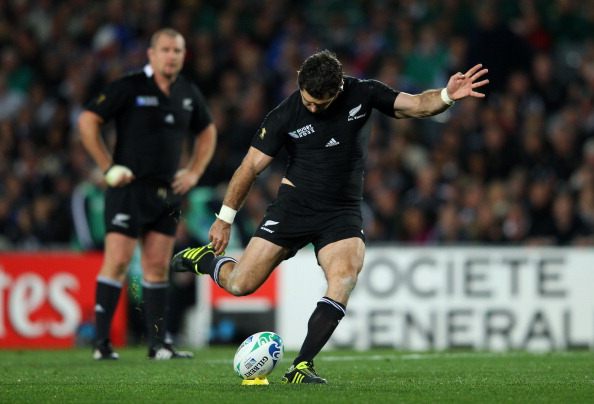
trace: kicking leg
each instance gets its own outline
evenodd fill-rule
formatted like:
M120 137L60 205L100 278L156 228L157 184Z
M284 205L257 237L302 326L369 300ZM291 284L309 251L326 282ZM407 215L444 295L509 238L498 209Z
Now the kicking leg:
M258 289L268 278L272 272L285 258L290 250L258 237L253 237L250 241L239 261L227 256L215 256L214 249L210 245L184 250L174 256L171 265L172 270L179 272L191 271L199 275L209 274L217 284L228 292L236 296L249 295Z

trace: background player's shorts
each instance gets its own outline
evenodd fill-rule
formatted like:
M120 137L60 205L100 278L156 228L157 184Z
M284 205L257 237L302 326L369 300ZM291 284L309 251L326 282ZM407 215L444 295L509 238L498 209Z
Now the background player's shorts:
M105 226L107 232L118 232L134 238L138 238L147 231L151 230L171 236L175 236L177 225L181 216L181 197L173 194L170 186L140 181L134 181L130 184L120 188L109 187L106 192L105 203Z
M293 256L302 248L310 243L314 245L316 256L323 247L331 243L353 237L358 237L365 241L365 237L362 228L362 215L359 203L344 206L324 203L313 200L299 192L296 188L286 184L281 184L277 197L268 208L266 214L257 229L254 235L291 250L287 259Z

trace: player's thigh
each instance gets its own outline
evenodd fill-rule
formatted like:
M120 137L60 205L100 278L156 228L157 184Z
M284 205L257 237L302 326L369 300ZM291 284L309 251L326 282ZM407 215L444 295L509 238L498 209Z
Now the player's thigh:
M168 279L169 265L172 256L175 239L173 236L154 231L148 231L142 238L141 260L145 279L149 282L161 282Z
M128 267L133 257L138 240L124 234L116 232L108 232L105 238L104 260L100 275L105 276L112 279L123 280L125 276Z
M251 293L260 287L268 278L274 269L286 258L289 253L289 249L275 244L269 241L259 237L252 237L240 259L229 276L229 281L244 293Z
M345 284L349 282L355 282L358 275L362 268L365 254L365 245L362 239L358 237L353 237L331 243L323 247L318 253L318 261L324 272L330 287L334 284Z

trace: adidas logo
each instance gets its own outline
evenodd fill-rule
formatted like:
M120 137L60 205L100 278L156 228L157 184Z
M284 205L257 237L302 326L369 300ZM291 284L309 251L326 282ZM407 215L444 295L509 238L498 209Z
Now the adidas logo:
M167 114L164 120L164 121L169 124L175 124L175 120L173 115L171 114Z
M333 138L331 138L328 142L325 147L330 147L339 145L340 143Z

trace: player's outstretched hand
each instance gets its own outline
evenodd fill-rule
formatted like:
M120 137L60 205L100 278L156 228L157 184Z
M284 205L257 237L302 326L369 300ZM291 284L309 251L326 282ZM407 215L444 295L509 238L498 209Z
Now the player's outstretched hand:
M217 256L223 254L228 244L230 239L231 225L217 218L211 227L209 234L209 238L211 242Z
M475 91L476 88L481 87L489 83L489 79L478 80L488 72L488 69L482 69L482 64L477 64L466 72L465 74L459 72L451 76L447 85L447 93L451 100L459 100L468 97L468 96L482 98L486 96L482 93Z

